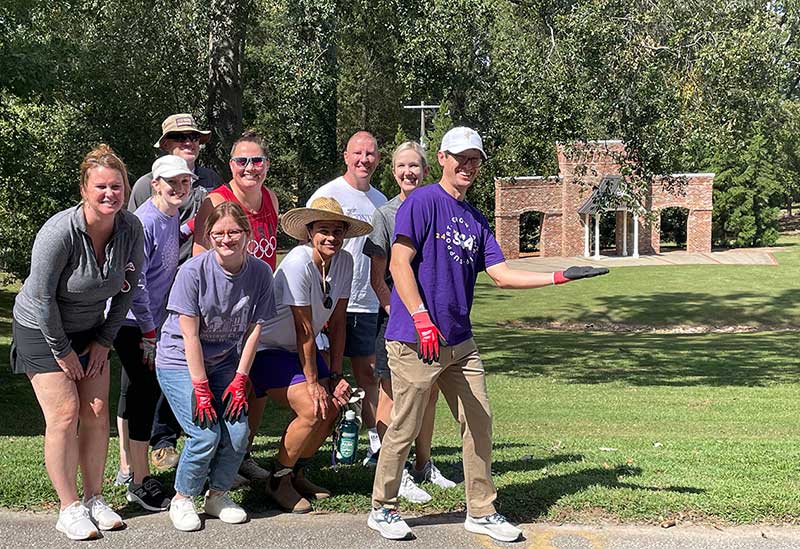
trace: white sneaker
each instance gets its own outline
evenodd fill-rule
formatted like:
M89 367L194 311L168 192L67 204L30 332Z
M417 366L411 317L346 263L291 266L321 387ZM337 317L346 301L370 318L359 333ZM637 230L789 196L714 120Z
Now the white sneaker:
M401 482L398 495L412 503L423 504L428 502L433 498L426 491L416 485L408 470L404 468L402 474Z
M223 522L231 524L239 524L245 522L248 517L244 509L231 500L228 496L226 492L212 496L207 492L205 497L204 508L204 512L210 516L217 517Z
M498 513L494 513L480 518L474 518L467 515L464 525L466 530L473 533L487 535L498 541L509 542L516 541L522 534L522 530L508 522L504 516Z
M412 531L402 518L396 509L379 508L371 511L368 517L368 527L379 532L383 538L394 540L399 540L411 538Z
M174 527L178 530L183 531L193 531L201 529L201 522L194 506L193 498L173 498L170 504L169 515Z
M433 464L432 460L428 460L421 471L418 471L413 467L411 473L417 483L425 481L428 481L443 489L447 489L455 487L456 483L446 478L437 467Z
M252 457L244 459L239 469L238 474L250 480L261 481L267 480L270 476L270 472L259 465Z
M90 520L90 516L88 511L78 500L64 509L60 511L58 520L55 528L66 535L69 539L78 540L94 539L98 537L99 533L94 523Z
M101 495L96 495L84 503L92 520L100 530L113 530L123 527L124 523L121 517L108 506Z

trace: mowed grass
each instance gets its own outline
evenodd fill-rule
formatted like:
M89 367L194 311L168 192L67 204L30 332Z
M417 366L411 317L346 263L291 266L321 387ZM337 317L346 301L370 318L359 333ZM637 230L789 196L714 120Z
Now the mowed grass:
M529 291L500 291L481 276L473 312L476 338L485 363L494 416L494 473L500 509L514 519L574 521L600 520L656 522L675 517L717 523L800 522L800 374L796 350L800 323L800 238L786 238L786 252L776 253L779 266L686 266L614 268L609 276L561 286ZM57 504L42 462L42 417L26 377L9 375L7 357L13 288L0 294L0 414L0 507L41 508ZM319 510L362 512L368 510L373 472L356 466L330 468L330 444L326 444L316 458L311 478L334 490L335 497L317 504ZM584 323L702 326L748 325L774 327L773 332L701 334L569 332L514 329L503 324L508 321L538 322L554 320ZM434 459L445 474L459 478L460 448L459 429L441 398L434 442ZM253 453L266 465L272 458L288 413L270 405ZM405 505L405 510L419 514L464 509L463 484L449 492L428 487L435 499L425 506ZM247 509L257 513L273 508L258 484L235 494ZM106 496L114 505L125 506L123 489L110 487L118 462L115 437L109 453ZM115 410L116 386L114 382L111 410ZM138 513L133 505L122 512Z

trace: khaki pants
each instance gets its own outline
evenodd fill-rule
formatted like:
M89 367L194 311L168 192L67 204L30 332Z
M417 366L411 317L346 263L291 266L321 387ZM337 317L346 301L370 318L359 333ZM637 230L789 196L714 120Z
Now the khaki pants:
M419 433L432 385L436 381L447 402L453 415L461 425L466 496L468 513L475 518L495 513L496 490L491 479L492 420L486 387L484 368L473 338L457 345L440 348L440 363L426 365L418 357L415 345L387 340L386 345L391 372L394 401L390 424L383 439L374 481L372 503L374 508L384 507L395 508L402 474L412 444Z

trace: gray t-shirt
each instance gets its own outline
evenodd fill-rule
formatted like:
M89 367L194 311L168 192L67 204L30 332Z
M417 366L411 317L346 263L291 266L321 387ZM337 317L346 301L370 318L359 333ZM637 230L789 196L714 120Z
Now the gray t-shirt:
M116 214L113 231L105 248L106 259L103 265L98 265L87 227L82 203L51 216L38 232L32 249L30 274L16 298L13 310L14 319L22 326L41 330L55 357L63 358L73 351L66 334L100 327L95 341L110 348L123 320L128 312L141 271L144 251L142 226L138 218L128 211L122 210ZM110 298L110 306L105 316L106 303Z
M385 204L375 210L371 223L374 229L366 238L363 249L363 253L371 258L377 256L386 258L387 267L384 277L385 281L390 290L393 286L392 278L388 268L391 257L391 248L393 241L396 213L402 202L399 194Z
M192 256L192 252L194 225L194 219L208 193L223 184L221 178L214 171L207 168L197 166L194 173L199 177L193 183L189 194L179 209L180 221L180 250L179 263L183 263ZM127 210L134 212L152 196L152 172L144 175L137 180L132 189Z
M267 264L247 254L241 270L235 276L225 272L217 260L215 250L210 250L188 260L179 270L172 288L167 305L168 314L157 345L156 367L168 369L187 369L184 343L179 324L179 315L200 317L199 333L206 372L223 367L236 367L243 335L251 324L264 324L275 315L275 307L272 270Z

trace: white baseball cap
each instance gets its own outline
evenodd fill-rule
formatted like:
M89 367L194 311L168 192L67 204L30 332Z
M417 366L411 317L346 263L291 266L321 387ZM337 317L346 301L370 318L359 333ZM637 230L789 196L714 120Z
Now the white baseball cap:
M193 181L199 178L189 169L188 165L184 159L175 155L166 155L157 159L152 166L152 179L165 178L170 178L182 175L190 175Z
M470 149L478 149L485 160L487 156L483 149L482 139L476 131L470 128L461 126L453 128L446 133L441 141L440 152L449 152L457 154Z

